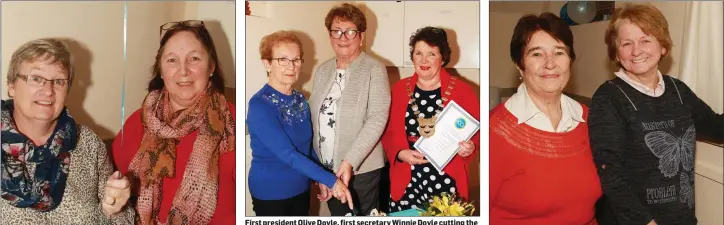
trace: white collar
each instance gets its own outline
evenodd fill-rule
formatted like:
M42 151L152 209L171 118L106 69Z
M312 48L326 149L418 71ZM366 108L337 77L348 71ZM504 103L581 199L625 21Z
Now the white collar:
M528 94L527 89L523 82L518 88L516 93L507 100L505 104L506 108L518 119L518 124L524 123L532 118L539 113L544 114L540 109L539 110ZM561 98L562 117L561 118L562 121L569 118L578 122L585 122L582 116L583 110L581 104L562 93Z
M665 84L661 73L658 69L656 72L658 78L658 82L656 88L652 89L645 85L637 81L630 78L625 72L623 68L620 68L618 71L614 72L616 76L623 80L635 89L642 93L650 96L657 97L662 95L665 89Z

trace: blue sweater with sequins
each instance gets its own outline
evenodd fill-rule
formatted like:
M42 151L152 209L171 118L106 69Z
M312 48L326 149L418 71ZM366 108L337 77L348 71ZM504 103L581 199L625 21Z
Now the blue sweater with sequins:
M265 200L280 200L290 198L309 190L311 180L324 184L331 188L336 181L336 176L331 172L323 168L311 146L312 136L313 137L309 106L303 95L295 91L290 95L284 95L267 84L250 99L248 109L247 120L252 156L251 166L248 178L248 184L251 195L256 199Z

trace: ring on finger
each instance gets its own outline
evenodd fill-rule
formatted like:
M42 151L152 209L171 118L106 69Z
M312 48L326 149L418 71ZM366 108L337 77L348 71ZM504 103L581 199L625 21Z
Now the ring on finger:
M114 206L116 202L116 198L115 197L111 197L112 199L112 201L109 205L113 206L113 204Z

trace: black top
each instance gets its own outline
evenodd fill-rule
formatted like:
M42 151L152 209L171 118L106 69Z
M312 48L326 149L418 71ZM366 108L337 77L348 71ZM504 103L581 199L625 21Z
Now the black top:
M423 90L416 86L414 90L414 95L418 109L420 114L424 115L424 118L430 118L436 115L436 110L442 109L438 105L438 103L442 104L441 88L436 89L427 91ZM406 111L405 124L405 129L407 133L407 136L420 137L420 133L418 121L415 119L420 115L416 116L412 107L412 103L409 103ZM414 145L417 139L415 138L408 138L409 149L415 149Z
M653 219L658 225L689 224L697 224L694 209L694 160L696 141L696 135L705 135L724 141L724 115L717 114L705 103L696 96L685 83L664 74L665 91L660 97L652 97L641 93L619 78L608 81L601 85L594 94L589 116L589 129L593 154L605 196L618 223L628 225L647 224Z

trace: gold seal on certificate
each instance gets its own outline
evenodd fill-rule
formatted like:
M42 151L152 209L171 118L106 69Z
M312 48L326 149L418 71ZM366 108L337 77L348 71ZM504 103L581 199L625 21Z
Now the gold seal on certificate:
M420 137L414 145L415 148L424 154L427 159L438 171L442 171L444 167L448 164L457 153L459 149L459 142L468 140L478 131L480 126L479 122L457 104L451 100L436 119L435 124L435 131L433 135L428 137Z

